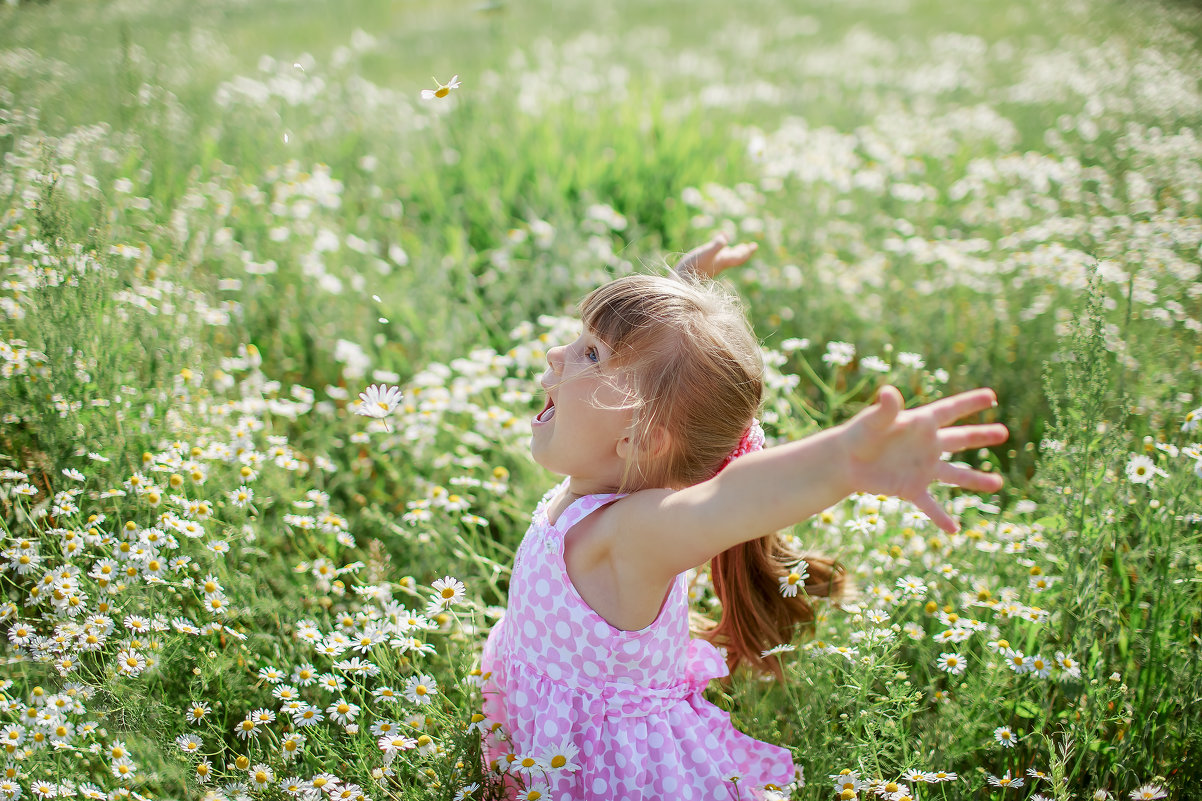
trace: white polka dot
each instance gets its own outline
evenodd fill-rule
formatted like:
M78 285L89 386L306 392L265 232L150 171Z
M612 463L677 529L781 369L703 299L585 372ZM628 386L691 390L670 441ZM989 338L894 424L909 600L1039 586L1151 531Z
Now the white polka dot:
M593 792L598 794L605 793L608 788L608 784L604 778L597 778L593 780L592 788Z
M560 620L555 625L554 630L557 636L563 639L569 639L571 636L571 627L568 622L564 620Z

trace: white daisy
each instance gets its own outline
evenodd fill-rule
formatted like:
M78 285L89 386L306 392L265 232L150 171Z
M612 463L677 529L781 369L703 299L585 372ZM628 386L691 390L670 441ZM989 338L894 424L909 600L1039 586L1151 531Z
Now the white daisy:
M432 585L437 594L433 600L440 606L450 606L464 597L466 593L466 589L463 583L449 575L441 579L434 581Z
M402 392L400 388L382 384L369 386L367 390L359 395L360 403L355 406L354 410L355 414L379 419L389 416L402 400Z
M437 685L433 677L424 674L407 679L404 695L412 703L423 705L431 703L438 690Z

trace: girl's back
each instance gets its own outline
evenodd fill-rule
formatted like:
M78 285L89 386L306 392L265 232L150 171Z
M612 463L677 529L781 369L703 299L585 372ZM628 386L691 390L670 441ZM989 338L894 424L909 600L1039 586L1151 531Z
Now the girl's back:
M512 576L507 615L490 636L484 655L486 715L506 724L505 732L523 749L513 755L511 772L520 772L527 787L547 783L550 796L577 799L728 799L733 797L732 777L738 776L742 797L750 797L750 787L769 783L782 786L793 780L794 770L788 750L754 740L733 728L726 714L701 697L709 679L727 674L725 662L713 644L689 638L687 596L683 574L674 579L656 621L637 631L618 630L589 607L572 585L563 558L564 538L576 523L622 496L612 494L588 495L575 501L552 523L545 514L551 498L566 488L566 482L545 496L519 549ZM510 762L509 744L492 740L489 757L503 765Z

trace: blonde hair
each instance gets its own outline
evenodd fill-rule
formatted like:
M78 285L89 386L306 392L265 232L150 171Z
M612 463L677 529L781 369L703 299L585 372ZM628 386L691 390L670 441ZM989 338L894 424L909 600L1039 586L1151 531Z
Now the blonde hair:
M714 477L750 426L760 406L763 386L763 363L759 344L749 328L737 298L714 282L679 276L634 275L620 278L593 291L581 302L582 323L613 350L612 364L622 375L633 411L634 453L622 481L621 492L656 487L684 488ZM833 560L817 555L804 555L789 548L778 534L743 542L712 558L714 588L723 606L722 619L704 635L727 650L731 670L741 662L780 675L779 662L763 660L761 652L791 639L794 626L813 622L814 615L805 595L838 595L842 589L842 572ZM805 593L789 599L779 593L779 580L803 556L810 564Z

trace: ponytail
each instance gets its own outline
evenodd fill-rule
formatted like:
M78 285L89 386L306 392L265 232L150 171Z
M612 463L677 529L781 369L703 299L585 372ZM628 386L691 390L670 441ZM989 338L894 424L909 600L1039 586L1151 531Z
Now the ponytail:
M792 640L795 629L799 626L812 632L814 616L809 597L840 598L847 590L845 571L834 559L816 554L801 554L789 548L778 533L737 544L714 557L711 562L712 584L723 609L719 623L701 636L726 649L728 667L732 672L743 661L755 669L783 678L780 662L775 656L767 658L761 656L763 651ZM805 579L804 590L793 597L785 597L780 590L780 581L802 558L807 562L809 576Z

